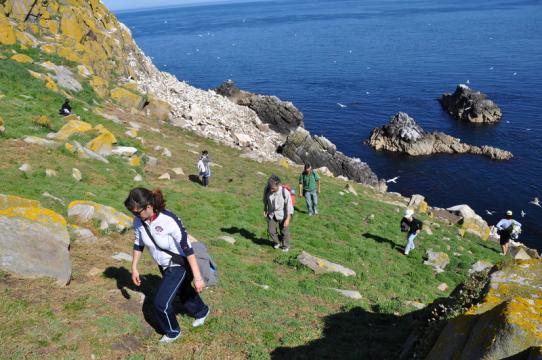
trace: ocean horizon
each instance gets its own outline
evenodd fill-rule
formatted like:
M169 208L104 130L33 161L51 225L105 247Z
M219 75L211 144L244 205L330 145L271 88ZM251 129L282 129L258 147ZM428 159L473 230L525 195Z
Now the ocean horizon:
M344 153L368 163L380 179L400 176L396 184L390 182L389 189L407 196L418 193L424 195L430 205L444 208L460 204L468 204L491 225L496 224L506 210L512 209L524 228L519 241L541 250L542 228L539 224L542 209L529 203L533 198L542 196L539 180L542 173L540 161L542 125L538 119L541 112L542 82L542 4L535 1L476 1L466 4L446 0L436 3L426 0L405 3L398 0L331 1L271 1L173 7L117 12L117 17L131 29L136 42L161 70L169 72L192 85L204 89L215 88L228 79L233 79L241 89L265 95L275 95L294 104L305 115L305 126L311 133L326 136ZM513 152L514 158L509 161L496 161L473 155L437 155L418 157L375 151L364 143L373 128L382 126L398 111L409 113L426 131L442 131L469 144L494 146ZM481 125L459 122L443 111L437 99L442 93L454 91L460 82L485 93L504 111L501 122L494 125ZM325 182L321 205L325 210Z

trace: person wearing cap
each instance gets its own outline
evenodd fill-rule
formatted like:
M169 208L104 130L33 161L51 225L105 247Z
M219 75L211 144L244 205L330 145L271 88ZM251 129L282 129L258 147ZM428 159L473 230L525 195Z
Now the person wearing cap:
M522 224L513 219L513 212L509 209L505 214L505 218L501 219L496 225L496 227L500 236L500 243L502 250L501 255L505 255L508 253L509 243L511 237L515 227L521 228Z
M407 232L407 244L404 251L404 254L407 255L415 248L414 240L423 227L422 222L417 219L413 218L414 212L412 209L406 209L404 216L401 221L400 225L403 232Z

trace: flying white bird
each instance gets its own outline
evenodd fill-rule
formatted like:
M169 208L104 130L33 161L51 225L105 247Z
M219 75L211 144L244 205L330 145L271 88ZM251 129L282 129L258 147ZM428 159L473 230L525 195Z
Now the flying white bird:
M341 108L345 108L348 106L340 103L337 103L337 105Z
M470 84L470 80L468 78L466 82L468 84Z
M391 182L396 183L396 182L399 177L400 176L396 176L396 177L386 180L386 183L390 183Z
M494 69L494 68L493 66L488 69L492 70Z
M539 207L542 207L539 201L538 197L533 197L535 198L531 201L529 202L532 204Z
M486 214L490 215L494 215L495 213L495 211L484 210L486 211Z
M516 76L517 74L517 72L515 72L514 71L513 76Z
M521 216L524 217L525 217L526 213L522 210L521 211Z

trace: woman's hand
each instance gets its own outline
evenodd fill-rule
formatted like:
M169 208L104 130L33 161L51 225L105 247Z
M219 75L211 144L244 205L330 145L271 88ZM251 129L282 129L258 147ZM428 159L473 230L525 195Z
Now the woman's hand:
M141 284L140 276L138 270L136 269L132 269L132 280L133 282L136 286L140 286Z
M201 293L204 289L205 287L205 283L203 279L199 278L200 279L195 279L194 282L195 289L197 293Z

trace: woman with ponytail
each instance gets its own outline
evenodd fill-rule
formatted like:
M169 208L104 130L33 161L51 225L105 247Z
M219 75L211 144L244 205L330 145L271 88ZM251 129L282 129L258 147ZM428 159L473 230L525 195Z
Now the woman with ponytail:
M193 323L193 327L202 326L209 314L209 308L202 300L198 294L203 291L205 285L185 228L181 220L173 213L165 209L165 200L160 190L151 191L145 188L133 188L124 203L127 209L135 216L134 221L135 240L133 249L132 272L132 281L138 287L141 283L140 277L137 266L144 248L148 248L151 255L158 265L163 277L155 296L153 304L155 308L157 324L164 335L159 342L166 343L174 341L180 337L181 331L173 310L172 301L178 293L185 312L196 319ZM194 280L194 287L190 284Z

